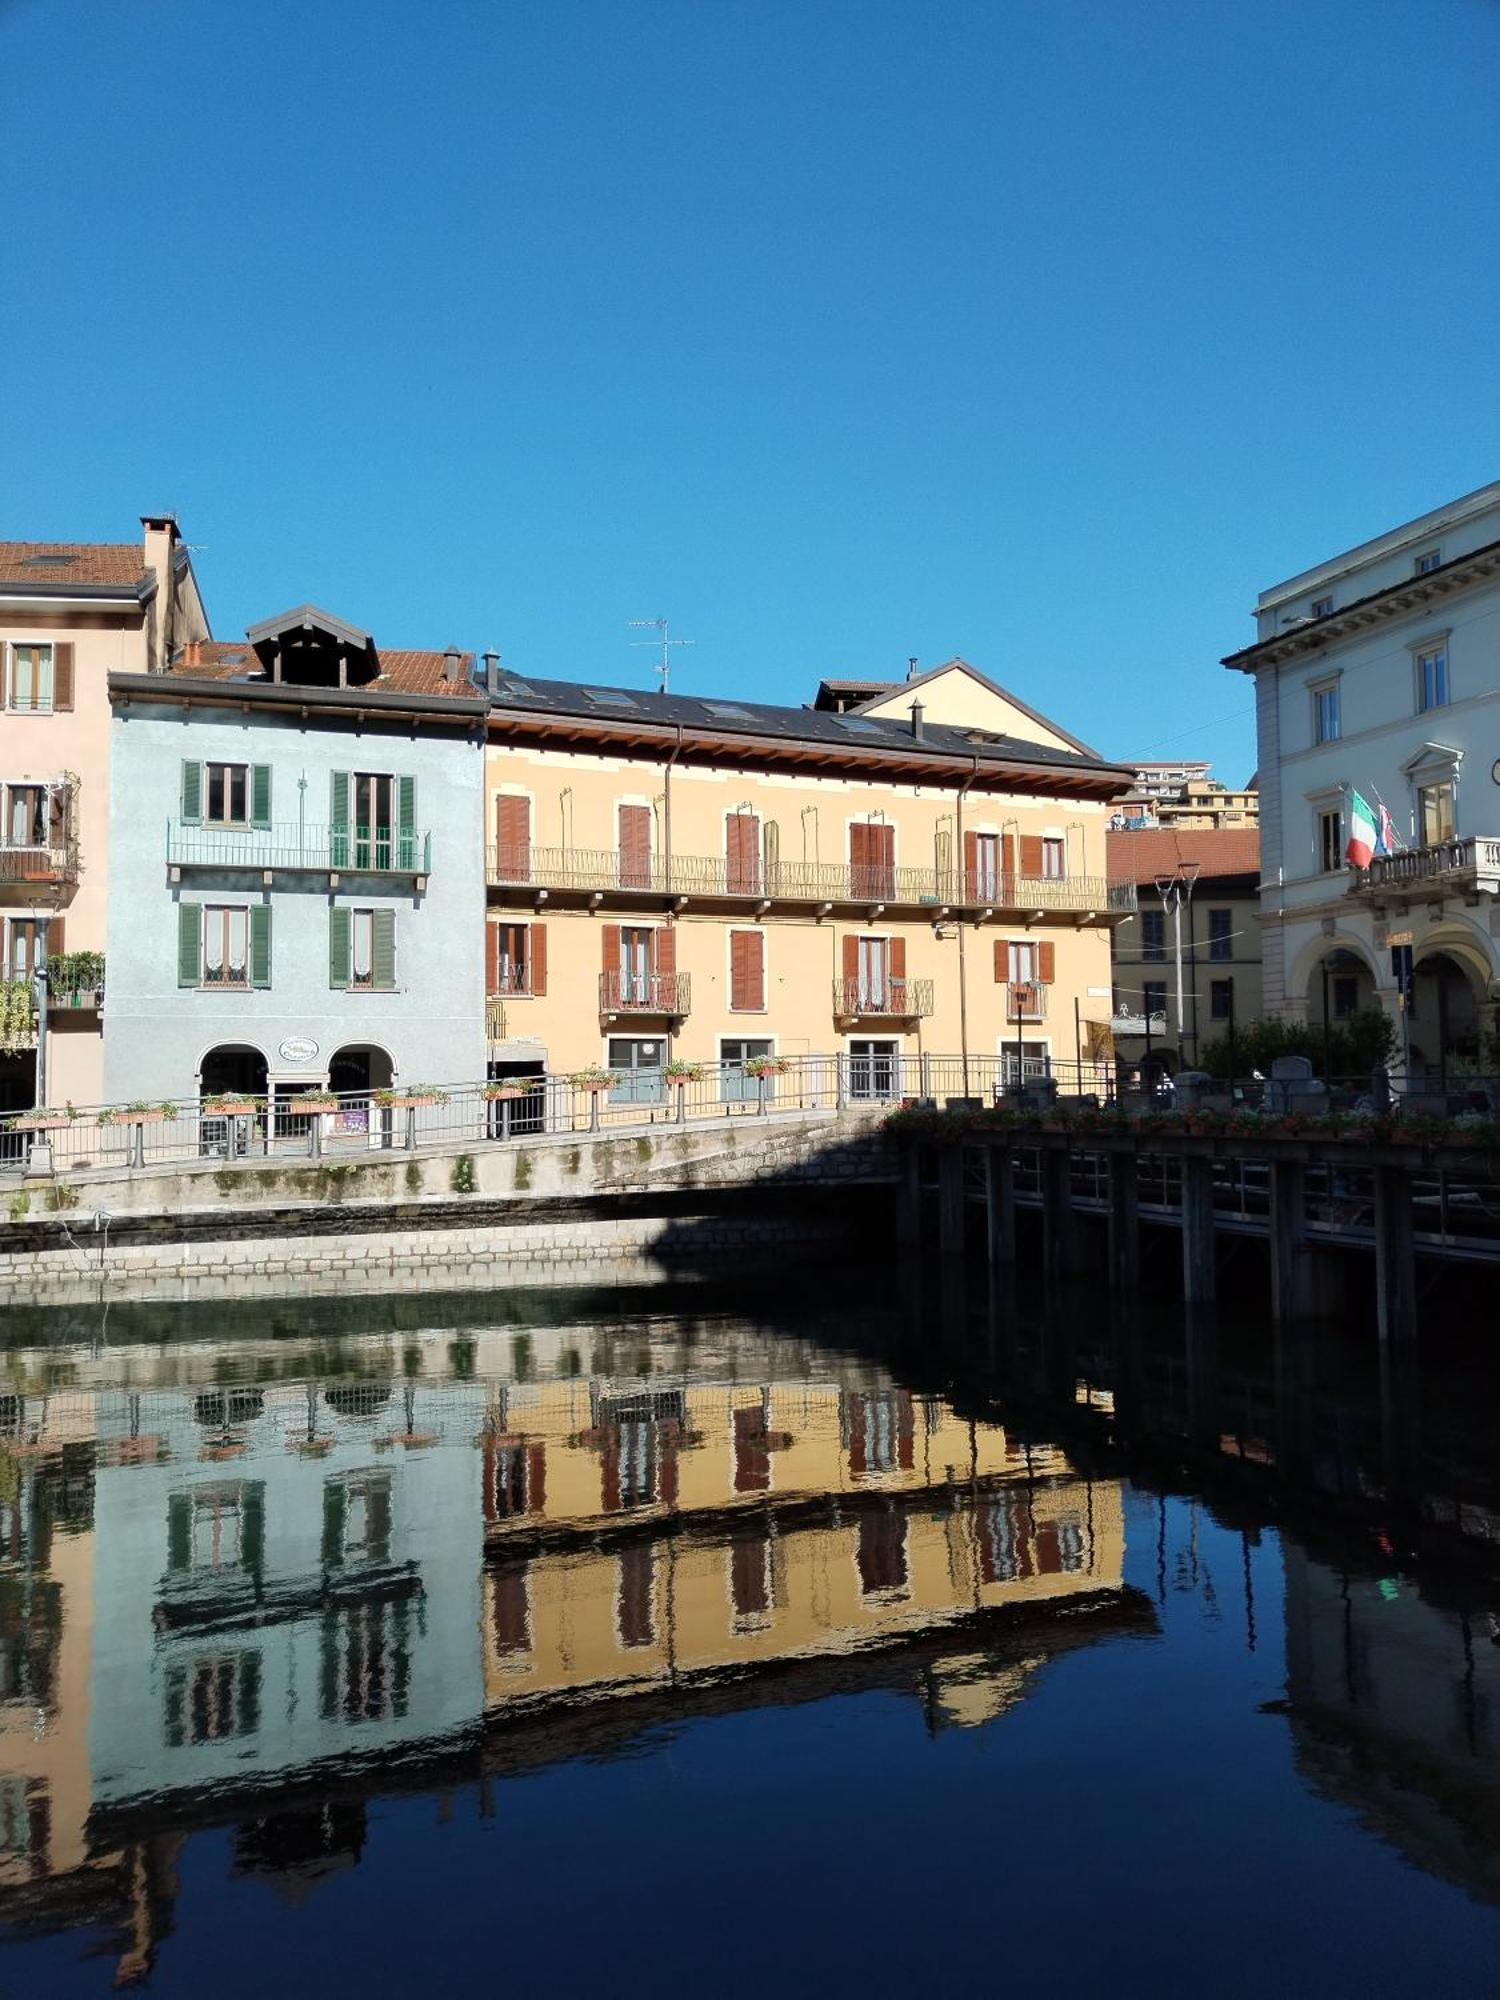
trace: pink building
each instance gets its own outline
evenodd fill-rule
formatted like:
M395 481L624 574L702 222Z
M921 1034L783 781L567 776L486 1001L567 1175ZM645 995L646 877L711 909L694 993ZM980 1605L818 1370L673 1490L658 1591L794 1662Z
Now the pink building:
M111 671L159 672L182 645L211 636L188 553L172 516L144 516L141 537L130 543L0 542L0 1111L38 1103L97 1103L102 1083L103 950L105 945L110 722L107 680ZM24 999L41 957L48 958L50 989L42 1089L38 1094L38 1036Z

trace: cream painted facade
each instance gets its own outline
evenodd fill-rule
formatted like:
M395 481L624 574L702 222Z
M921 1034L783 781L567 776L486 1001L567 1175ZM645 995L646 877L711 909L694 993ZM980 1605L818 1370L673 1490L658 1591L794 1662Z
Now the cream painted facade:
M1015 1062L1018 1043L1028 1073L1090 1053L1110 1017L1110 925L1134 907L1134 887L1109 883L1105 831L1111 800L1124 785L1089 765L1086 783L1060 759L1047 774L1009 769L994 753L1000 723L1048 751L1068 741L957 664L857 711L872 727L831 748L817 770L797 766L808 745L747 740L742 760L723 740L698 742L686 726L659 746L577 745L564 725L498 736L492 707L487 784L491 1060L568 1073L596 1064L620 1071L623 1044L652 1043L657 1057L708 1063L761 1052L780 1057L930 1053ZM885 737L932 749L920 773L863 772L859 754ZM944 727L941 755L929 735L909 736L911 701L967 719ZM636 951L646 1006L610 981ZM989 760L965 762L953 739L983 743Z
M170 516L146 517L137 551L117 544L0 544L0 906L0 979L29 977L38 953L40 926L47 925L49 954L105 951L110 764L109 674L157 672L177 647L209 634L188 552ZM47 1027L45 1102L96 1104L103 1094L102 1013L96 992L55 995ZM27 1037L24 1046L0 1057L0 1112L35 1103L35 1040Z

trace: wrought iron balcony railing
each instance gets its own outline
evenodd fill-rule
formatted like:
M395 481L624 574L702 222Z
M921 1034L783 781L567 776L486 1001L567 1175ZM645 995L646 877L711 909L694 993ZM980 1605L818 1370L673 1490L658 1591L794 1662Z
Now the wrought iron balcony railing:
M833 863L685 855L630 855L607 849L547 848L526 844L488 850L487 877L492 886L597 894L641 892L654 895L808 903L889 904L926 908L955 907L1004 908L1029 913L1126 916L1136 909L1136 884L1093 876L1033 877L921 866Z
M931 1016L934 1005L934 989L932 980L888 977L883 980L856 978L833 981L833 1005L835 1015L840 1018L912 1019Z
M187 823L173 819L167 826L167 862L170 867L388 874L425 877L431 873L431 835L428 831L278 822L261 827Z
M1471 836L1444 841L1392 855L1376 857L1356 879L1355 892L1368 891L1386 894L1473 893L1500 891L1500 837Z
M24 843L13 840L0 833L0 885L55 885L76 883L79 875L79 855L76 842L68 839L46 843Z
M606 1015L629 1013L653 1014L673 1018L684 1018L690 1010L690 975L685 973L611 971L600 974L600 1011Z
M1048 986L1038 981L1012 981L1007 983L1005 1012L1007 1020L1013 1023L1038 1022L1046 1019Z

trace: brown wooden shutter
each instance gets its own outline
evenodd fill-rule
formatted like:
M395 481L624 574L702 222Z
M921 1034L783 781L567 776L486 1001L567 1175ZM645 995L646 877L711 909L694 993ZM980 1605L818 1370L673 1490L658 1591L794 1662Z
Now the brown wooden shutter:
M1042 858L1043 848L1042 839L1038 836L1022 836L1020 842L1021 863L1020 872L1023 877L1030 879L1040 878L1042 872L1043 862Z
M764 1010L766 1002L765 959L765 934L759 931L754 931L747 934L749 942L748 965L748 1006L753 1010Z
M893 937L889 944L889 961L891 978L896 981L904 981L906 976L906 941L904 937Z
M994 943L994 978L997 983L1005 983L1008 978L1008 941L997 937Z
M530 927L530 993L539 996L546 993L547 967L547 926L542 923L533 923Z
M1055 943L1049 940L1039 942L1038 949L1038 976L1041 984L1052 984L1055 976Z
M725 823L726 887L732 893L754 893L759 887L760 820L757 814L736 812L728 815Z
M1001 836L1001 870L1004 875L1013 876L1016 872L1016 845L1015 836L1008 834Z
M618 972L621 964L620 947L621 927L614 924L606 924L601 927L603 962L603 970L610 972Z
M500 944L501 926L497 923L491 922L486 924L486 993L495 996L500 990Z
M651 836L651 812L649 806L624 804L618 807L618 835L620 886L645 888L650 886Z
M964 835L964 845L963 862L965 874L964 892L967 899L976 899L978 891L978 834L968 830ZM939 885L938 895L944 894L943 887Z
M531 802L528 798L502 794L496 801L497 843L500 872L510 880L529 881L531 873L530 846L530 824Z
M749 942L752 934L744 931L732 931L730 935L730 1008L734 1011L747 1011L751 1005L748 995Z
M672 975L676 970L676 937L675 926L662 926L652 933L652 968L657 974Z
M857 980L859 968L859 940L856 934L849 934L843 939L842 952L843 978L847 981Z
M71 711L74 706L74 646L72 642L64 642L54 645L53 707L55 711Z
M47 948L49 960L62 956L65 950L65 919L60 915L52 918L47 926Z

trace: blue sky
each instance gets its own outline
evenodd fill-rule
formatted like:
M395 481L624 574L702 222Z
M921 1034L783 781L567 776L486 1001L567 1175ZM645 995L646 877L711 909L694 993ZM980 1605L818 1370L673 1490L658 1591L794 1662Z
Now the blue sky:
M1262 585L1498 475L1500 8L1493 0L909 0L545 0L509 4L0 0L0 89L10 274L0 536L123 540L144 510L174 508L193 544L217 635L309 597L393 644L496 646L518 670L649 684L627 620L664 611L696 647L678 654L673 687L804 701L822 673L892 674L960 652L1112 755L1211 756L1238 782L1255 761L1247 684L1216 661L1250 636L1249 605Z

